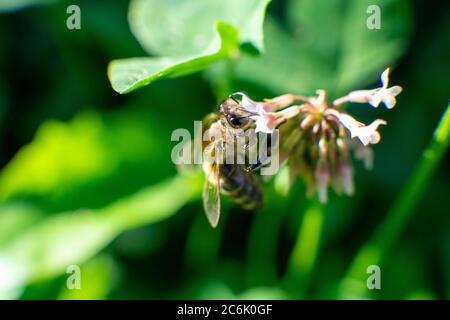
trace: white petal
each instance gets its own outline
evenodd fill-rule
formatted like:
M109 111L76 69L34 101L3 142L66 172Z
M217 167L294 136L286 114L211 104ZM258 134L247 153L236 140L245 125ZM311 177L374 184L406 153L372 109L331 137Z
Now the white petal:
M244 93L240 92L238 92L231 94L230 97L236 97L240 98L243 108L251 112L256 112L257 106L257 102L256 102L251 99Z
M396 96L402 92L403 88L400 86L395 86L391 87L387 89L391 95Z
M369 104L373 106L374 107L378 107L381 102L383 101L384 95L384 89L380 88L381 89L377 89L377 91L371 96L369 100Z
M273 132L273 128L272 130L268 125L268 119L258 116L253 116L255 117L250 117L257 122L256 123L255 133L260 132L267 133L269 134Z
M352 131L352 138L354 137L358 137L363 145L366 146L369 144L375 144L379 142L381 138L379 133L377 130L379 125L385 125L386 123L384 120L378 119L374 121L370 124L370 125L357 128Z
M361 127L365 125L364 124L358 121L349 115L344 113L340 113L336 116L338 116L338 119L342 125L347 128L350 132L351 137L353 137L354 133L354 130L356 130Z
M394 96L392 95L386 95L383 99L383 103L385 104L386 108L391 109L395 106L396 102L396 100Z
M385 125L386 123L384 120L378 119L372 122L370 125L366 126L352 117L347 114L341 113L339 116L339 120L350 132L351 139L352 138L356 137L360 139L361 143L365 146L369 144L377 144L380 140L380 135L377 131L378 125Z
M389 83L389 76L390 68L388 68L382 73L380 79L381 77L382 86L383 88L387 88Z
M298 106L292 106L290 107L278 112L277 114L278 114L287 120L294 117L298 115L300 111L300 107Z
M376 144L381 140L381 136L380 136L379 132L375 131L370 135L370 143L372 144Z
M369 93L372 91L368 90L356 90L358 91L353 91L348 94L349 100L349 101L354 102L362 103L366 103L371 94Z

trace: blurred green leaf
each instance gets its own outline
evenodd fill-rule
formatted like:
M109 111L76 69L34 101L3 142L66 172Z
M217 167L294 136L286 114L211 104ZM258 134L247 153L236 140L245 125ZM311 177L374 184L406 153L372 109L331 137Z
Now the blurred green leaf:
M0 199L4 200L20 193L29 194L46 194L57 189L62 189L69 184L87 179L89 177L107 175L117 166L117 155L102 141L106 138L101 117L94 113L85 113L77 116L68 124L56 121L48 121L40 127L33 142L20 150L13 159L0 173Z
M64 281L64 286L60 293L58 299L65 300L96 300L105 299L111 287L114 265L112 257L105 255L101 255L80 266L80 289L69 289ZM66 277L71 276L68 273Z
M158 54L158 58L136 58L112 61L108 69L108 73L113 89L120 93L126 93L164 77L185 75L202 69L212 62L223 58L234 57L238 54L239 47L246 48L252 51L263 51L262 25L266 7L270 0L251 0L243 2L238 0L222 1L198 0L188 2L179 0L174 1L134 0L130 2L129 18L130 26L135 36L144 48L151 54Z
M285 292L279 288L263 287L259 287L255 288L252 288L247 290L239 295L239 299L246 300L278 300L289 299L289 295Z
M422 154L421 158L409 178L400 194L383 221L369 240L360 249L351 264L346 275L342 281L340 290L341 298L349 296L365 297L370 294L366 288L366 270L368 265L379 265L383 260L409 222L417 206L434 171L447 151L450 144L450 105L448 105L442 116L440 121L435 129L433 137Z
M25 8L29 6L38 5L44 5L49 4L56 1L57 0L0 0L0 13L5 12L7 12L21 9Z
M236 296L226 283L215 280L208 280L201 283L201 287L196 290L195 298L203 300L210 299L220 299L227 300L236 299Z
M111 242L116 236L124 231L144 225L158 222L169 217L174 214L186 203L192 199L199 197L201 188L201 180L199 176L179 176L145 189L132 196L117 201L104 208L95 210L85 209L57 214L48 218L19 234L0 249L0 289L7 292L16 287L20 287L27 283L52 277L65 271L68 265L82 264ZM1 297L4 292L0 292Z
M267 52L257 59L244 58L237 62L236 78L260 85L275 93L290 91L298 93L313 94L315 89L322 88L336 94L349 90L355 86L370 83L388 66L392 65L405 52L411 29L411 22L409 0L331 0L325 5L322 1L310 0L289 0L286 12L292 34L282 28L273 20L266 25L265 36L267 47ZM371 15L366 12L369 5L378 5L381 10L381 29L367 29L366 20Z
M266 48L265 52L261 55L257 57L252 57L244 56L237 60L235 64L235 79L255 84L267 89L273 93L278 94L284 92L306 92L313 93L319 86L324 88L328 87L333 79L329 78L329 66L321 61L319 57L302 48L299 43L285 31L281 27L274 19L267 17L264 29Z
M81 206L100 207L119 197L135 192L144 186L154 183L174 174L175 170L170 158L171 144L154 137L165 137L169 140L172 129L171 121L161 121L162 117L155 109L128 104L127 109L102 114L92 111L83 111L67 123L53 120L46 121L39 127L33 140L18 151L10 161L0 172L0 200L4 201L18 198L31 197L48 211L62 211L75 209ZM154 165L158 165L158 171L154 170Z
M42 216L42 212L38 209L34 207L30 204L24 203L8 203L4 204L0 204L0 247L12 239L16 234L25 230L29 227L33 226Z

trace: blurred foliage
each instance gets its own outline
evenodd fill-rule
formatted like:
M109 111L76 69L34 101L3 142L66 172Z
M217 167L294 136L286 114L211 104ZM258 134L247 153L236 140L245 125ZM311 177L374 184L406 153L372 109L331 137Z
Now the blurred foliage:
M66 25L68 1L5 1L0 1L0 211L0 298L78 299L185 298L195 299L378 298L423 299L450 298L450 231L447 139L432 139L433 131L448 104L450 64L448 60L450 25L450 5L442 2L438 10L421 1L393 0L278 0L268 1L174 1L80 0L82 30L67 30ZM405 88L394 111L376 110L378 116L390 122L382 131L383 139L375 148L375 167L369 173L356 163L356 195L350 198L333 196L325 207L306 199L303 182L296 183L290 193L285 193L285 173L266 183L266 204L259 213L246 213L225 200L221 224L214 230L209 227L200 203L201 176L178 176L170 158L172 146L171 132L178 127L193 130L193 120L199 120L230 92L240 90L259 100L286 92L309 94L322 87L334 95L377 82L379 73L387 66L394 66L392 82ZM349 266L379 263L382 271L382 290L360 290L365 274ZM368 30L366 26L368 4L381 6L382 30ZM80 291L66 288L68 265L80 265L82 278ZM360 119L373 118L372 110L349 106ZM375 243L381 247L383 259L363 254ZM117 91L124 93L150 83L153 84L123 96L112 91L109 80Z
M247 58L241 59L238 63L236 74L237 78L266 87L274 94L287 91L298 92L300 87L303 94L313 94L317 88L325 88L333 94L342 94L353 88L373 82L385 67L394 63L403 53L408 43L411 29L410 5L408 1L377 0L379 1L363 0L346 1L340 0L332 0L324 2L311 0L289 1L286 8L286 20L281 23L270 19L266 26L265 35L268 53L256 59ZM382 28L375 32L366 27L367 14L363 14L370 5L378 5L382 10Z
M0 11L6 12L11 11L18 10L27 7L27 6L44 5L48 4L56 0L1 0L0 3Z

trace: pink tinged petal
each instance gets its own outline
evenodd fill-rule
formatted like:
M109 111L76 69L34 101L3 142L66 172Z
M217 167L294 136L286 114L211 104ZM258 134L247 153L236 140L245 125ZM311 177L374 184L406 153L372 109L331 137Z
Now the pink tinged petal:
M313 99L313 104L320 106L324 105L325 101L327 100L326 91L322 89L317 89L319 90L316 90L317 97Z
M375 144L379 142L381 137L377 130L379 125L386 125L386 122L384 120L378 119L372 122L370 125L366 126L352 117L347 114L341 113L339 116L339 120L350 132L351 138L358 137L363 145L366 146L369 144Z
M325 159L327 155L327 143L325 139L323 138L322 137L319 141L318 145L320 153L320 157L323 159Z
M292 118L298 115L300 111L300 107L298 106L291 106L281 111L277 112L277 114L287 120Z
M353 195L354 193L353 172L353 171L352 167L348 161L343 161L340 165L339 171L340 177L344 191L347 195Z
M345 113L337 113L336 116L341 124L349 130L352 138L353 138L353 132L357 129L363 126L364 126L364 124L358 121L349 115Z
M353 91L348 94L348 101L352 102L361 103L366 103L370 101L372 95L372 91L374 90L356 90L358 91Z
M320 127L320 123L316 123L313 127L312 132L314 135L317 135L318 131L319 133Z
M249 98L246 94L242 93L235 93L236 95L240 95L241 97L241 103L243 108L250 112L257 112L259 108L258 107L258 103Z
M256 122L256 127L255 132L272 133L276 125L276 120L277 118L274 113L267 112L264 108L264 104L257 103L253 101L242 93L241 100L242 105L245 109L253 114L250 118Z
M373 150L369 147L363 146L359 144L358 144L355 151L355 158L364 162L365 168L370 171L373 167Z
M306 130L312 126L315 122L315 116L311 115L307 115L301 122L300 125L303 130Z
M364 103L368 103L374 107L378 107L381 102L383 102L387 108L392 109L396 103L395 96L399 94L403 89L399 86L395 86L388 89L389 81L389 74L390 70L388 67L381 75L382 87L371 90L359 90L350 92L346 97L340 98L351 102Z
M383 88L375 88L377 89L367 90L363 90L353 91L348 94L348 101L356 103L368 103L374 107L378 107L378 106L381 102L383 97L383 93L382 92Z
M266 112L261 108L259 108L259 112L258 115L253 116L249 117L255 121L256 121L256 127L255 132L273 133L273 130L280 124L280 120L282 116L278 113Z
M325 203L327 202L328 198L328 185L330 181L330 173L326 164L324 161L320 161L317 165L317 166L314 173L316 185L316 187L318 194L320 202Z

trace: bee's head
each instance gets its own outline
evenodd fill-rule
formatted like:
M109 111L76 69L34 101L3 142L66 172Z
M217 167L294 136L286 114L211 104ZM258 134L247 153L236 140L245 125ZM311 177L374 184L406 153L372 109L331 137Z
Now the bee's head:
M249 125L251 121L250 117L251 113L243 108L241 101L239 98L238 94L233 94L222 102L219 107L219 112L225 117L227 124L231 127L235 129L243 129Z

